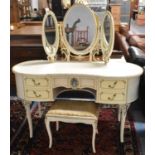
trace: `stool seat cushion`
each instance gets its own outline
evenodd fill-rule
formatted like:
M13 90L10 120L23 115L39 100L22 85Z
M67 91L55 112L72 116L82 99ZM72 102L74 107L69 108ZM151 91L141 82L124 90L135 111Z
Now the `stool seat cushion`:
M70 117L87 117L91 119L97 120L98 118L98 112L96 104L93 102L77 101L66 101L62 100L64 101L57 101L52 105L50 109L47 113L46 116L48 117L57 116L61 117L59 116Z

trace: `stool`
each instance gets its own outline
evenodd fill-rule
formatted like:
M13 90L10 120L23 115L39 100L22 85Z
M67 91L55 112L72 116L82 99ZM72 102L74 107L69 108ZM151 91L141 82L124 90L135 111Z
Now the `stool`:
M49 148L53 147L52 146L52 135L50 127L50 122L56 121L56 130L60 129L59 128L59 124L58 123L59 121L69 123L81 123L88 124L92 125L93 130L92 139L92 146L94 154L96 152L95 147L95 141L96 133L98 133L97 127L98 119L98 110L97 106L94 102L78 101L66 101L62 100L64 101L57 101L51 106L50 110L46 113L45 118L45 123L49 138Z

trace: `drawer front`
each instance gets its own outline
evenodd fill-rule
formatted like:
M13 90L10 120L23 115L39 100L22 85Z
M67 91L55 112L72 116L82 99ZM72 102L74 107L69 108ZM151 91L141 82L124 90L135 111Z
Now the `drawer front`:
M100 88L109 89L125 89L126 87L126 80L101 80L100 84Z
M80 81L80 87L83 88L90 88L95 89L96 87L96 83L94 79L85 78L81 78Z
M58 87L64 87L68 88L69 87L68 84L69 86L68 82L68 78L62 78L56 77L58 78L53 78L53 84L55 88Z
M40 99L44 100L51 99L51 92L48 90L38 90L26 89L25 92L25 97L26 99L39 100L37 99L42 100Z
M100 100L106 103L110 103L108 102L113 103L114 102L118 104L119 103L123 101L125 101L126 97L125 93L123 91L121 92L115 92L111 93L103 92L100 93Z
M47 78L25 78L24 81L25 86L28 87L48 87L50 83L50 80Z

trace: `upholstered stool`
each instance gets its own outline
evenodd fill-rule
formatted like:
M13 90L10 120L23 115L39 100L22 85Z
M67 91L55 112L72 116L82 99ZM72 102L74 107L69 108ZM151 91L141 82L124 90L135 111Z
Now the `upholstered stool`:
M95 141L96 133L98 132L97 128L98 116L98 110L97 105L93 102L75 101L56 101L54 104L46 114L45 119L45 123L49 138L49 148L53 147L52 146L52 136L50 126L50 122L56 121L57 122L56 127L57 131L59 129L59 125L58 123L59 121L63 122L72 123L81 123L88 124L92 125L93 129L92 140L92 146L94 154L96 152L95 147Z

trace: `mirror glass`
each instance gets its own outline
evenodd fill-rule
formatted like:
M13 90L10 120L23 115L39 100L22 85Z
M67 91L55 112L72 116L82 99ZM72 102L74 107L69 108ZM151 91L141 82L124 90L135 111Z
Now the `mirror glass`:
M104 60L106 63L109 59L112 53L112 52L114 45L114 36L115 38L114 33L115 33L114 26L114 21L112 15L109 11L105 11L103 15L103 20L101 24L101 48L104 54Z
M46 19L44 27L45 31L46 40L47 40L49 44L54 44L55 40L56 33L55 30L55 24L53 19L51 15L48 15Z
M59 34L58 23L54 13L51 11L47 11L43 19L42 26L42 41L44 49L47 55L49 60L54 61L54 59L56 55L58 49L59 43Z
M65 35L64 35L68 45L74 49L74 51L82 51L85 53L83 50L87 49L95 40L97 31L96 20L95 16L94 15L90 9L84 5L79 4L75 5L69 9L65 16L63 24L64 28ZM72 52L74 53L76 52Z
M110 39L110 30L112 25L111 24L110 17L108 16L106 16L103 24L103 30L104 28L106 42L109 43Z

